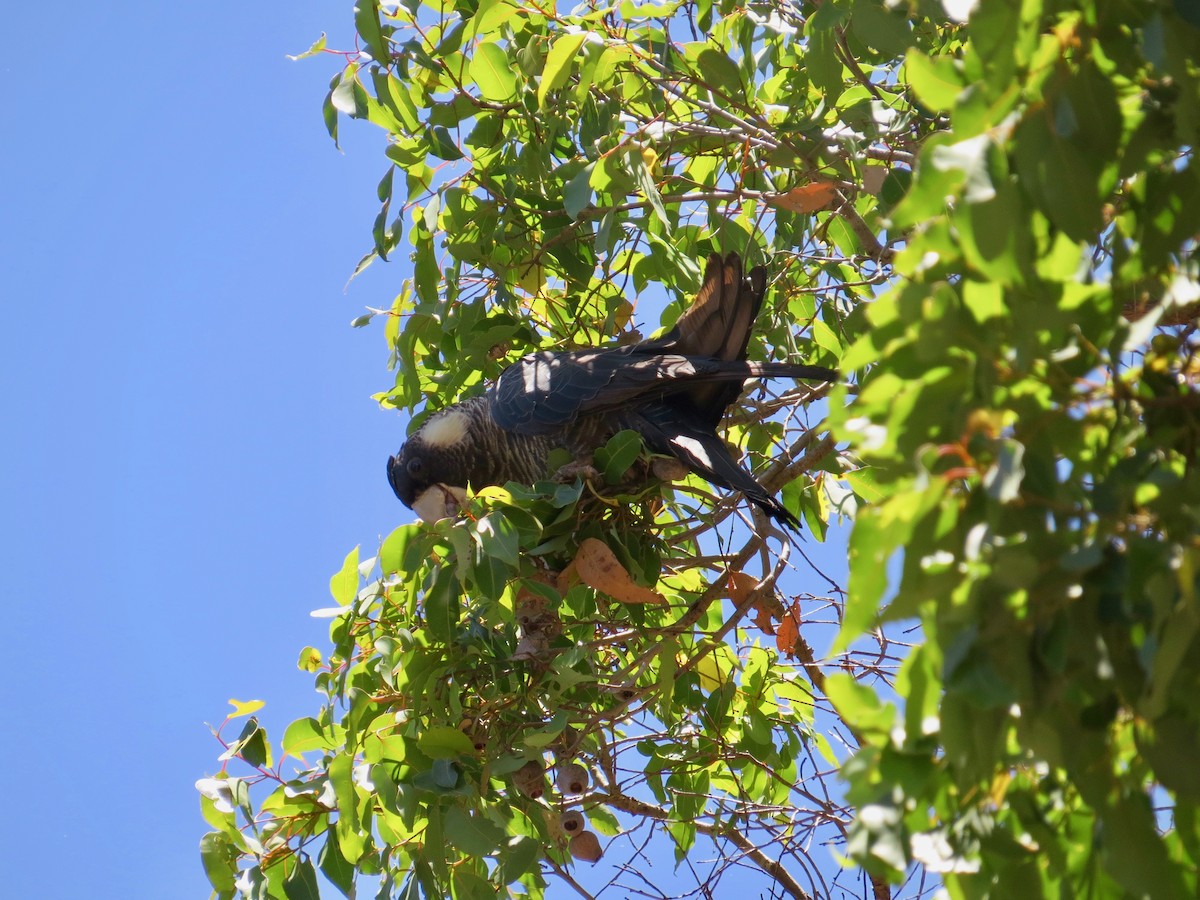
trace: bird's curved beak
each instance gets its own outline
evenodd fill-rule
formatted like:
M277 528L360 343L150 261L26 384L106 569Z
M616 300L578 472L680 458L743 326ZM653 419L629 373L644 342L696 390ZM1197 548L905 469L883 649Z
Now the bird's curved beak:
M466 503L467 491L461 487L445 485L439 483L430 486L417 496L411 506L423 522L431 524L445 518L456 517Z

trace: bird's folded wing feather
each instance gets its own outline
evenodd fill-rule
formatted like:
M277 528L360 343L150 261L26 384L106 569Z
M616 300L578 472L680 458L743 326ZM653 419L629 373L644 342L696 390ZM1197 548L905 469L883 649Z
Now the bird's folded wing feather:
M683 391L691 386L708 383L738 383L752 377L793 377L832 381L837 375L829 369L784 363L753 363L660 353L646 354L633 347L616 350L594 350L563 353L545 352L528 356L506 369L489 392L489 409L495 424L508 431L523 434L545 434L574 421L581 416L614 413L636 403L653 402L667 394Z

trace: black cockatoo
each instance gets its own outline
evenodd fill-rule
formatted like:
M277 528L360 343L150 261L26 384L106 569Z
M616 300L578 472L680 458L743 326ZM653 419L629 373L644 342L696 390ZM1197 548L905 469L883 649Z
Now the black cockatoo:
M434 413L387 462L388 481L401 501L429 522L454 511L469 486L474 489L514 481L530 484L547 476L547 456L557 448L566 448L576 459L586 460L618 430L634 429L654 452L672 456L714 485L738 490L777 521L798 529L800 522L735 461L716 429L728 406L737 399L747 378L786 377L828 382L838 378L834 370L801 364L748 362L746 348L765 293L767 272L760 265L744 277L740 256L732 252L724 258L711 254L697 298L665 336L625 346L532 354L505 369L488 392Z

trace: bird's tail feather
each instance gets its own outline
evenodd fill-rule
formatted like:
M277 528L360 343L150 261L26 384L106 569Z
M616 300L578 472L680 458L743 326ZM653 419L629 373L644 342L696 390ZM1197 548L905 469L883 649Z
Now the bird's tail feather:
M762 304L766 285L766 271L760 266L751 271L749 281L744 277L742 262L737 253L730 253L724 260L717 254L712 254L708 259L702 285L694 301L676 323L678 353L686 355L703 356L730 361L744 358L752 329Z

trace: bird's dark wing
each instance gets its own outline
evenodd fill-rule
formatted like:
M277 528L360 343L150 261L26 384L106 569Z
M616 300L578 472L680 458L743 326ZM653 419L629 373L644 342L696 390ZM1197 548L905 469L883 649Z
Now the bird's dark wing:
M675 376L689 369L688 358L638 353L639 345L624 348L553 353L548 351L527 356L505 370L488 394L490 412L496 424L509 431L525 434L546 433L574 421L582 415L609 413L650 393L660 393Z
M488 393L489 411L495 423L503 429L520 434L546 434L583 416L622 413L637 405L691 392L699 385L733 386L735 397L746 379L760 377L790 377L829 381L837 377L831 369L784 363L760 363L645 352L640 344L625 348L554 353L549 351L528 356L506 369ZM699 417L711 429L716 424L703 412Z
M656 451L674 455L712 484L738 491L774 519L796 531L800 530L800 521L789 511L746 470L739 466L732 456L726 443L692 413L665 404L654 404L637 411L642 421L637 426L649 446Z

